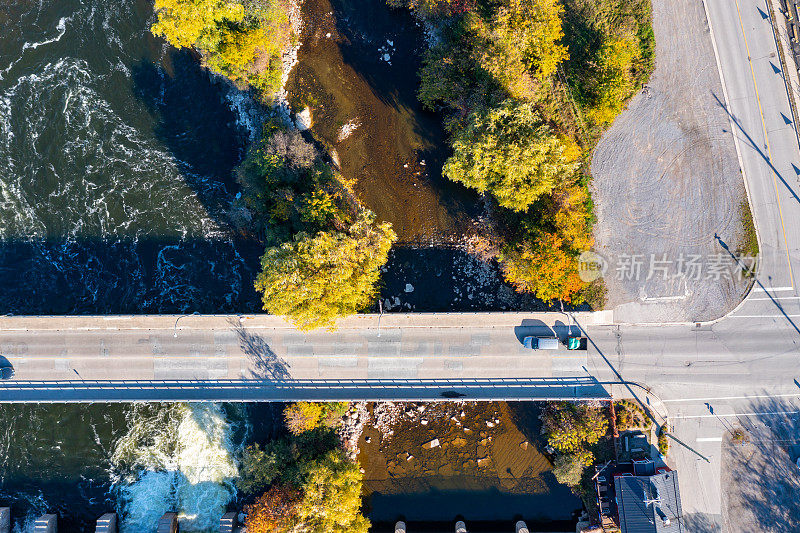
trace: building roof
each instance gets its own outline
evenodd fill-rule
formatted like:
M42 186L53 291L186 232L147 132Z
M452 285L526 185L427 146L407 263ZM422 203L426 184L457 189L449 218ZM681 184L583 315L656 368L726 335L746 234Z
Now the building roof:
M682 517L682 511L677 476L677 472L669 471L650 476L620 476L615 478L615 485L620 528L623 533L685 533Z

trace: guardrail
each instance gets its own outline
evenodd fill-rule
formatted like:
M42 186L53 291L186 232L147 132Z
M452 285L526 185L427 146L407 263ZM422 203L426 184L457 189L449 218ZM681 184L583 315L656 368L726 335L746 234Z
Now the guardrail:
M0 382L0 403L72 403L162 401L193 401L258 402L363 400L368 401L440 401L463 400L498 401L513 400L570 400L589 399L608 400L610 396L601 382L590 376L569 378L428 379L359 379L337 380L102 380L38 381L15 380Z

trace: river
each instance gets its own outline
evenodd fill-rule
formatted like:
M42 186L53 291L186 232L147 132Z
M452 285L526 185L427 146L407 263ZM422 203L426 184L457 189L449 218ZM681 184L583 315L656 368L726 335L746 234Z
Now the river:
M173 50L147 32L153 16L150 0L0 0L0 195L0 314L224 313L257 312L261 305L252 285L263 245L230 229L226 211L239 190L230 173L247 151L253 117L240 110L248 97L202 70L194 53ZM397 228L404 242L393 251L381 291L385 310L455 310L532 309L542 306L531 298L517 296L501 279L496 269L453 247L476 215L474 195L441 179L444 139L437 115L423 112L415 101L417 52L423 45L423 33L408 14L389 10L381 1L309 0L306 10L329 9L329 18L307 26L310 37L300 52L301 64L290 83L292 99L324 103L331 94L339 94L338 106L328 105L329 115L319 114L314 134L339 155L343 172L359 174L358 191L365 203ZM134 531L170 506L183 510L185 527L204 529L219 509L234 498L235 452L258 432L266 407L158 405L149 406L94 405L3 406L0 410L0 503L12 503L19 531L37 512L58 511L63 532L82 530L100 513L116 508L126 514L126 531ZM338 140L338 129L352 119L359 124L347 139ZM324 74L325 61L345 75L338 78Z

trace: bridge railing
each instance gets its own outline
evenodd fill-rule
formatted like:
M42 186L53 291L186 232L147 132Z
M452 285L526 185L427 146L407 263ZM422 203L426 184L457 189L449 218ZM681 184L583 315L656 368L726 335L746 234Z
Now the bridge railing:
M215 401L248 402L269 401L412 400L438 401L457 400L543 400L566 399L608 399L609 395L603 385L590 375L580 377L544 378L450 379L351 379L321 380L305 379L279 380L236 379L214 380L84 380L50 381L14 380L0 382L0 403L17 402L77 402L182 401Z

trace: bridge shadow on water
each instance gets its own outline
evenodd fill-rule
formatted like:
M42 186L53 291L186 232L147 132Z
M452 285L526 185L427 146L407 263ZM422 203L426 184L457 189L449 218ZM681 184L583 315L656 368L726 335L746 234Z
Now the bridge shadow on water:
M262 308L253 284L259 257L264 249L259 243L244 239L238 240L168 237L121 237L112 239L94 238L32 240L7 240L0 243L0 313L58 315L177 313L182 312L219 313L258 312Z

